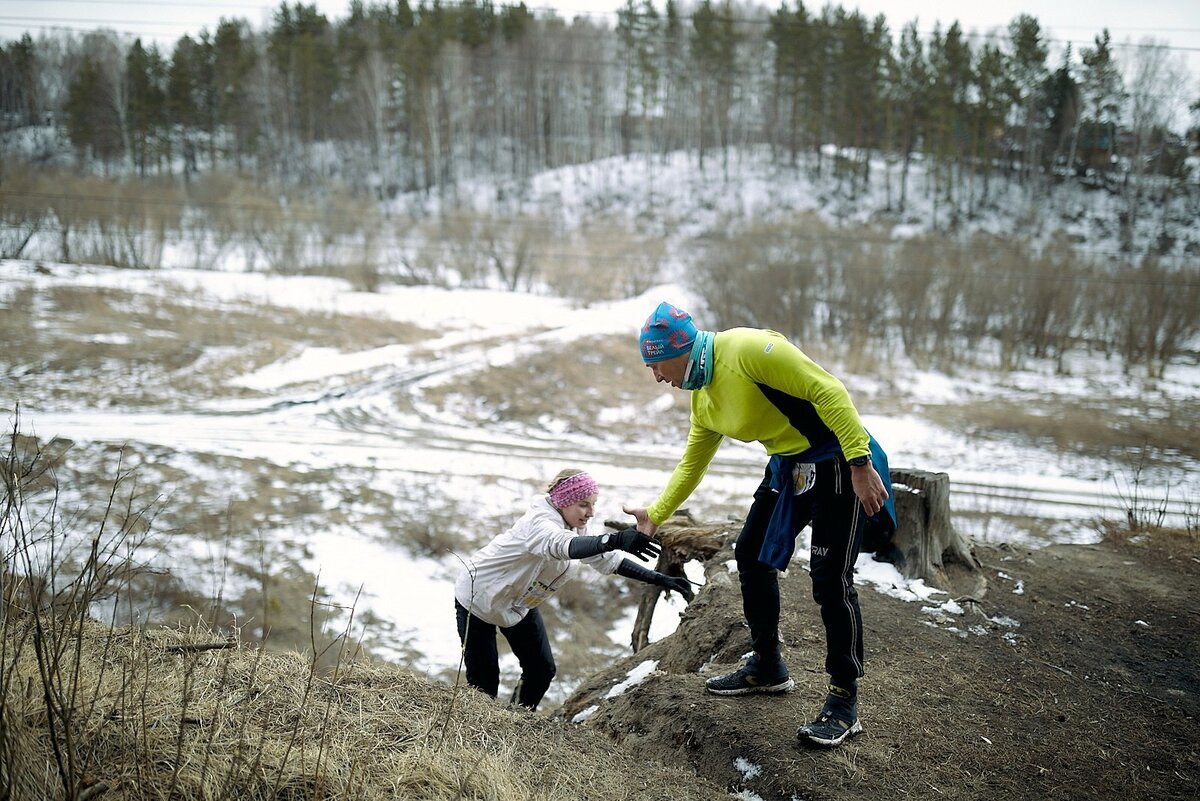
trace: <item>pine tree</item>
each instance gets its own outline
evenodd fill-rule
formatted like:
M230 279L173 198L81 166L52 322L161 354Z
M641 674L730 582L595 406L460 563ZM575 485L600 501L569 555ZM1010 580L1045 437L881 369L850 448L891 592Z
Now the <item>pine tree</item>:
M126 87L127 119L131 137L133 164L143 177L150 162L157 162L161 155L159 141L166 118L166 94L167 72L165 63L155 45L148 50L143 47L140 39L135 39L126 57Z
M899 209L902 213L906 209L909 171L913 154L918 150L924 137L928 114L930 71L915 20L906 24L902 30L896 59L893 64L895 70L890 80L893 90L891 94L899 106L896 114L899 127L899 142L902 164Z
M972 116L973 159L980 164L983 173L982 200L987 201L993 165L1002 154L1001 147L1005 134L1004 125L1010 98L1014 92L1010 85L1009 72L1003 52L994 44L987 42L982 47L978 56L974 73L975 86Z
M804 69L805 61L812 49L812 22L802 2L797 2L794 11L789 11L785 2L768 19L767 41L771 44L773 53L773 95L771 107L787 146L790 162L794 167L803 146L804 120L808 110ZM772 135L772 145L777 141Z
M927 138L926 147L931 157L930 168L934 179L933 192L933 214L936 227L940 199L944 198L954 204L956 186L955 175L961 171L963 158L960 150L970 87L972 83L972 59L970 49L956 21L942 36L940 26L936 26L929 45L929 62L930 72Z
M1079 87L1083 109L1078 118L1079 124L1075 126L1076 142L1072 150L1072 165L1078 150L1086 166L1106 171L1112 168L1115 155L1115 138L1124 91L1122 75L1112 56L1109 31L1105 29L1094 40L1094 47L1086 47L1080 50L1081 65Z
M167 124L180 135L184 174L185 178L197 169L192 134L198 122L194 68L196 44L190 36L185 35L176 42L168 69L166 107ZM168 146L168 157L170 157L170 146Z
M244 158L255 150L262 132L261 111L252 100L258 56L248 24L243 20L221 19L211 43L212 84L211 95L215 119L218 125L227 127L232 134L235 163L241 167Z
M17 41L12 43L6 48L0 46L0 128L4 129L26 125L34 125L39 122L42 110L42 101L39 93L37 79L37 54L31 37L27 32Z
M660 145L660 153L665 157L668 152L684 147L688 133L687 110L690 104L691 84L688 75L687 37L676 0L667 0L664 9L661 52L664 93L664 122Z
M735 30L733 13L728 0L723 3L719 12L713 8L711 0L703 0L694 13L690 53L699 85L700 163L702 168L705 148L714 138L722 149L723 163L728 168L728 148L730 144L730 114L734 99L734 87L738 77L737 50L738 36ZM715 128L715 135L706 136L706 132Z
M336 56L332 29L326 17L318 11L315 5L306 5L298 2L291 6L283 2L275 14L273 27L268 38L268 53L284 94L279 110L284 130L306 146L328 136L334 124L333 99L337 86Z
M1047 80L1045 92L1046 97L1047 121L1045 152L1045 167L1053 171L1061 166L1068 171L1072 162L1074 132L1078 129L1080 97L1079 89L1071 70L1072 53L1069 45L1064 53L1062 64Z
M660 73L660 64L656 51L661 39L658 14L649 0L627 0L618 11L616 31L624 70L624 84L621 135L623 155L628 156L634 148L635 135L648 141L647 132L652 108L657 108Z
M69 137L72 143L79 151L82 158L90 156L105 162L111 162L120 158L124 152L120 111L116 106L116 99L102 68L93 55L85 55L68 87L65 112Z
M878 142L877 123L882 96L879 80L883 46L886 39L886 27L872 23L858 11L847 14L838 9L829 20L828 30L831 35L828 50L830 64L828 69L831 122L835 141L849 148L842 160L846 167L838 174L851 179L850 192L855 195L868 179L870 149Z
M1045 125L1045 112L1043 87L1047 73L1046 61L1048 48L1037 20L1028 14L1021 14L1011 22L1008 29L1010 49L1008 64L1011 76L1012 100L1020 127L1020 156L1022 167L1021 174L1027 181L1035 167L1041 163L1041 135Z

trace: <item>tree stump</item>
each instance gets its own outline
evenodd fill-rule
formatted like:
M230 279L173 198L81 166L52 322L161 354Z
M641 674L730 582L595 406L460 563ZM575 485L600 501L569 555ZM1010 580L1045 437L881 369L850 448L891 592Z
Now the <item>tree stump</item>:
M740 529L740 522L698 524L687 510L680 510L660 527L657 537L663 545L654 570L669 576L686 577L683 568L689 560L707 561ZM664 588L654 585L645 585L642 589L631 637L631 645L635 654L649 644L649 633L656 604ZM619 522L606 521L606 525L615 528L624 528Z
M897 529L893 537L893 544L902 557L896 567L908 578L918 578L947 589L951 583L945 571L945 559L951 559L973 572L979 566L965 538L956 530L951 521L949 499L949 475L944 473L892 468L891 475L897 521Z

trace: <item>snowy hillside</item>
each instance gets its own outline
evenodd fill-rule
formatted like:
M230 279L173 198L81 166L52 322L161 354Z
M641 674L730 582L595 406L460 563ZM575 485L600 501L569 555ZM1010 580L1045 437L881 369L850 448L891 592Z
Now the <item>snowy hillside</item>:
M929 195L916 189L904 215L889 213L882 178L866 197L842 197L835 186L746 155L723 170L719 161L619 159L552 171L498 200L496 187L459 187L455 200L504 214L534 209L574 227L615 212L667 245L667 257L653 287L635 296L580 306L547 293L386 285L374 293L355 291L341 279L250 273L235 249L215 272L180 269L167 251L165 270L135 271L28 260L0 262L0 300L7 318L3 410L22 433L73 442L60 475L64 511L99 502L115 445L127 445L124 465L161 499L158 528L147 546L148 560L199 594L220 594L233 606L252 603L266 563L281 574L293 568L344 606L357 600L358 630L376 652L441 676L456 667L460 653L450 611L452 582L464 554L513 520L542 483L565 465L586 467L604 487L597 521L624 518L620 505L650 501L666 479L683 443L685 399L654 387L632 347L634 331L662 298L705 313L688 280L696 239L738 221L780 218L812 209L832 222L876 221L898 238L936 227ZM1194 525L1200 491L1195 450L1152 448L1140 464L1135 431L1144 423L1183 426L1200 395L1200 368L1193 359L1168 366L1161 381L1132 377L1101 357L1082 355L999 376L966 367L947 376L898 358L880 371L831 362L894 464L951 473L956 524L980 541L1031 544L1093 541L1098 519L1161 512L1169 525ZM1101 191L1033 200L1016 186L995 189L992 204L962 225L1039 240L1062 228L1092 255L1117 254L1117 200ZM760 448L727 442L690 508L701 516L738 515L762 470ZM470 387L500 388L523 376L547 375L555 402L528 417L500 414ZM1185 263L1200 247L1200 224L1175 209L1143 221L1140 241L1169 230ZM991 423L983 410L1018 409L1070 431L1086 432L1092 419L1112 434L1063 445L1053 431ZM859 577L919 598L928 595L864 556ZM632 609L613 621L599 656L622 652L632 623ZM397 211L435 214L443 198L397 200ZM244 510L247 518L222 536L214 532L223 510ZM656 639L674 627L670 615L659 614ZM603 583L596 592L626 594L627 588ZM582 378L568 371L573 361L590 365ZM572 689L570 669L555 692Z

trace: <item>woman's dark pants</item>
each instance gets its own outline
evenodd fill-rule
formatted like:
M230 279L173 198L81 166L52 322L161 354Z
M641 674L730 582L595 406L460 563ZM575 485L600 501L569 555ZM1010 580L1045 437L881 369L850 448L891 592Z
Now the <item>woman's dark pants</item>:
M456 600L455 604L458 631L464 650L464 660L468 684L496 698L499 684L499 659L496 636L497 628L506 639L522 670L517 700L520 705L535 710L557 672L544 624L539 610L533 609L518 623L510 627L497 627L471 614Z

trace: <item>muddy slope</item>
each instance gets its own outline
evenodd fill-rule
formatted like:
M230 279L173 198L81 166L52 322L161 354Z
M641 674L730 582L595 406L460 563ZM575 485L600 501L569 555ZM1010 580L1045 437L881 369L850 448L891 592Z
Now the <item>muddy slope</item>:
M1200 634L1200 544L1185 535L1161 535L1087 546L1058 546L1036 551L978 548L988 589L981 599L959 598L962 614L940 613L863 588L860 593L867 630L868 673L859 697L865 733L837 751L815 751L798 745L794 731L819 708L824 693L823 638L806 571L795 568L782 578L784 652L798 686L791 695L718 699L703 692L704 677L735 666L748 647L735 576L727 570L728 550L708 563L709 584L690 607L676 633L590 679L565 702L559 713L666 762L679 762L732 791L750 791L765 799L926 798L988 799L1193 799L1200 776L1200 684L1196 643ZM656 669L642 682L610 698L610 690L646 660L657 660Z

